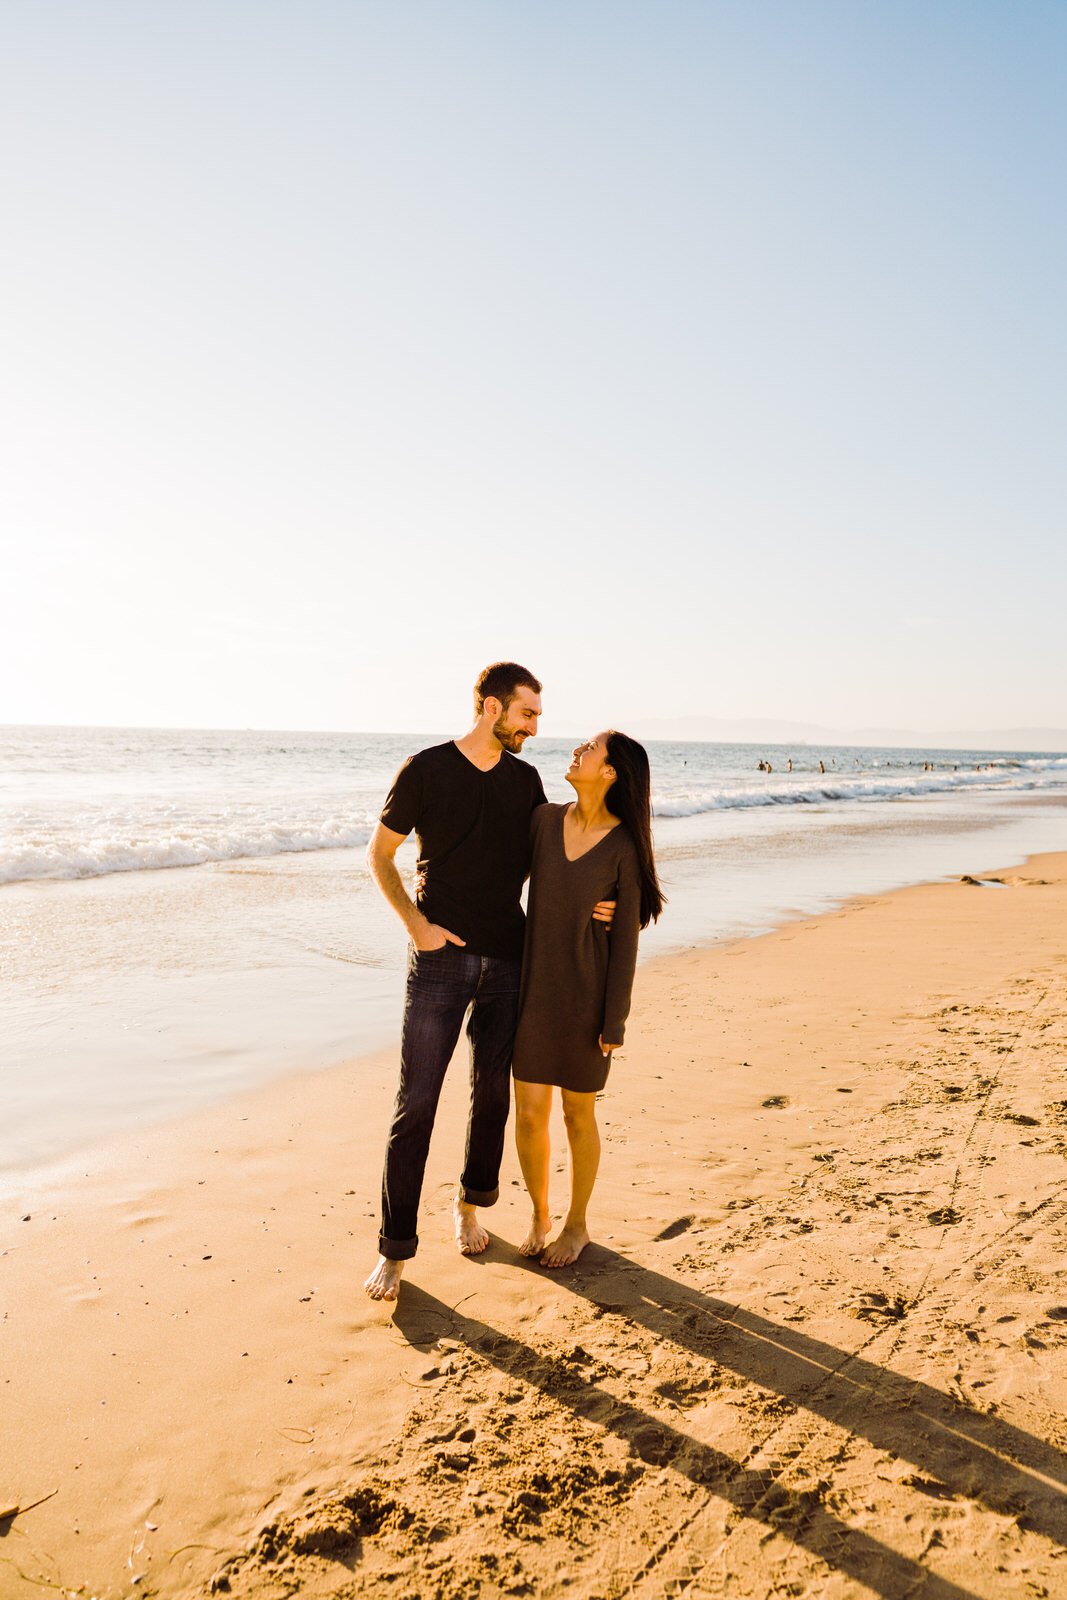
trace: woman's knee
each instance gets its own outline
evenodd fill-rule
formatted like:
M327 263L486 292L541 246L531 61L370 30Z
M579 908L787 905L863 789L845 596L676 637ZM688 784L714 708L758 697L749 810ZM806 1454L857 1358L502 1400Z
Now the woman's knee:
M551 1095L525 1094L516 1091L515 1107L516 1127L519 1132L529 1134L540 1132L548 1126L551 1108Z
M564 1120L568 1133L585 1133L596 1129L595 1093L581 1094L564 1091L562 1097L562 1105Z

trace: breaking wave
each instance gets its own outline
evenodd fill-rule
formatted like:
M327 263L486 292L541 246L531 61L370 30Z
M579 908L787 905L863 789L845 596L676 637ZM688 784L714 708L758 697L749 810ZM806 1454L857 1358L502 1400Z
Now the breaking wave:
M915 797L961 790L1026 790L1062 787L1067 781L1067 758L1049 762L994 762L981 772L839 776L821 775L814 783L808 773L788 782L784 774L777 784L742 783L724 784L695 788L689 793L653 793L653 809L658 818L678 818L714 811L755 807L873 801L904 797Z
M0 883L45 879L81 879L123 872L181 867L253 857L270 857L285 853L360 847L368 842L372 829L370 823L330 820L310 826L270 824L214 833L194 828L145 837L98 834L82 839L58 838L23 841L15 850L0 851Z

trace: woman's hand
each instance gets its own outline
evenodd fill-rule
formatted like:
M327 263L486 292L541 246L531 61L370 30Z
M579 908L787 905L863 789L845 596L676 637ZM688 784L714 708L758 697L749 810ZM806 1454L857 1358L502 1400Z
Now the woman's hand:
M599 1047L603 1056L608 1056L616 1049L620 1047L617 1044L611 1043L606 1043L601 1036L598 1040Z
M592 913L592 919L601 922L610 930L616 910L616 902L612 900L598 902L595 906Z

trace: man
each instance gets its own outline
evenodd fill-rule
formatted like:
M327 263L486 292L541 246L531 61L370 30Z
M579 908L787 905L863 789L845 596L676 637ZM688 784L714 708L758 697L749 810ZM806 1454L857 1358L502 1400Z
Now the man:
M474 688L475 723L463 738L420 751L400 768L367 850L367 865L380 891L403 922L410 937L399 1085L386 1150L378 1263L363 1286L372 1299L396 1299L404 1265L417 1251L417 1214L431 1134L443 1080L467 1010L471 1065L471 1100L464 1167L454 1203L455 1239L463 1254L480 1254L489 1242L475 1208L496 1203L505 1129L510 1107L510 1065L517 1020L524 920L519 898L529 865L530 815L546 798L537 770L518 759L526 739L537 735L542 683L517 662L499 662L483 670ZM417 899L411 901L395 864L396 850L413 829L419 842ZM614 906L597 907L598 920L610 922Z

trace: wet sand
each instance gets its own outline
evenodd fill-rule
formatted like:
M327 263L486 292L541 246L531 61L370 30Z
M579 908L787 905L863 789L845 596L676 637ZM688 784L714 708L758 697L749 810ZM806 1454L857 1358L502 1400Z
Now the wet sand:
M0 1522L0 1595L191 1596L215 1591L264 1600L295 1594L478 1600L495 1595L929 1596L939 1600L1067 1593L1067 1274L1062 1238L1067 1189L1067 854L997 874L975 859L971 874L1005 884L932 884L865 899L767 935L657 959L639 969L633 1018L600 1109L605 1156L592 1214L596 1239L575 1268L549 1274L516 1255L526 1217L510 1148L487 1255L464 1260L450 1243L449 1200L462 1141L464 1072L452 1069L428 1171L420 1249L395 1307L366 1301L359 1286L374 1257L380 1154L395 1076L393 1052L274 1085L84 1160L69 1185L24 1193L0 1215L0 1506L41 1504ZM556 1207L566 1198L561 1137Z

